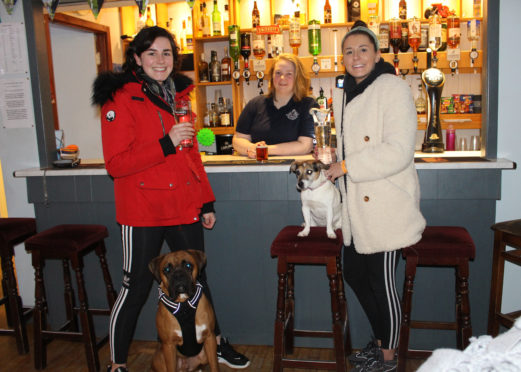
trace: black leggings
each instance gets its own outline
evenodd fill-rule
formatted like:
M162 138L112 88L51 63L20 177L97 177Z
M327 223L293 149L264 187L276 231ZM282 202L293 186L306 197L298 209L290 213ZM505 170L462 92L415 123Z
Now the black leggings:
M382 349L395 349L398 344L401 319L401 306L399 297L396 290L395 275L399 250L395 251L370 254L360 254L355 251L354 243L344 248L343 269L345 280L355 293L365 312L371 325L375 338L381 341Z
M204 237L202 225L199 221L193 224L173 226L151 227L136 227L121 225L123 252L123 281L121 289L111 314L109 334L111 357L112 362L118 364L126 363L128 352L133 336L139 314L148 297L154 278L148 267L149 262L158 255L165 240L172 252L180 250L192 249L204 251ZM199 280L205 289L205 294L212 303L204 268L199 274ZM219 325L216 320L215 334L220 335Z

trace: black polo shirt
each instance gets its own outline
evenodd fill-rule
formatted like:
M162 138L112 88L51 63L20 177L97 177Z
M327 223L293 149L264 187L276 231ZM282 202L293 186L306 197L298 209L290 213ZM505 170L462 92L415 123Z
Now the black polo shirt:
M261 95L254 98L249 101L240 115L236 127L236 131L245 134L250 135L253 143L264 141L269 145L287 142L296 141L300 136L304 136L314 138L314 122L309 112L310 108L319 106L312 97L306 97L297 103L293 98L284 106L278 109L274 106L273 99L269 97Z

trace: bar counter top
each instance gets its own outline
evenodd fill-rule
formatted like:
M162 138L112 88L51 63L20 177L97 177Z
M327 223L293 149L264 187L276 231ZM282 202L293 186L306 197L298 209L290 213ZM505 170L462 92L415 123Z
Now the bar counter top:
M482 154L478 151L459 152L455 151L441 154L427 154L416 151L415 162L417 170L426 170L433 169L445 170L468 169L516 169L516 163L507 159L487 159L479 156ZM250 159L243 156L229 155L201 155L207 173L267 172L275 172L288 171L289 165L293 160L312 160L312 155L288 156L270 156L267 163L259 163L254 159ZM103 159L81 159L79 166L72 168L60 168L56 167L44 169L33 168L14 171L14 177L52 176L107 175Z

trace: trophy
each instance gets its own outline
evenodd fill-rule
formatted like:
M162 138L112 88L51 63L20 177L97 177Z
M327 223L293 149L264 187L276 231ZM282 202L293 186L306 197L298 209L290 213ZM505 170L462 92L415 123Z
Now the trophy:
M310 108L310 113L314 121L314 130L316 142L317 153L317 157L322 163L327 164L332 163L331 148L331 134L330 109L316 108Z
M444 144L442 136L442 130L440 122L440 113L441 95L444 83L445 83L445 76L443 72L437 68L433 67L429 68L422 73L422 80L426 89L428 97L427 115L428 121L423 144L422 145L422 152L433 153L440 153L444 152Z

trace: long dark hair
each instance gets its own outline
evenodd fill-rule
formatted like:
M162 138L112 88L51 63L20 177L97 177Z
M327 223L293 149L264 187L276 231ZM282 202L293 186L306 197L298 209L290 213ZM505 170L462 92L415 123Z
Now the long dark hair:
M125 61L122 68L125 72L132 72L137 71L140 67L136 62L134 55L140 56L145 51L149 49L157 37L164 37L168 39L170 43L174 60L174 67L171 76L180 70L181 62L181 54L179 53L179 49L172 35L168 30L157 26L152 27L146 27L140 30L128 47L125 54Z

